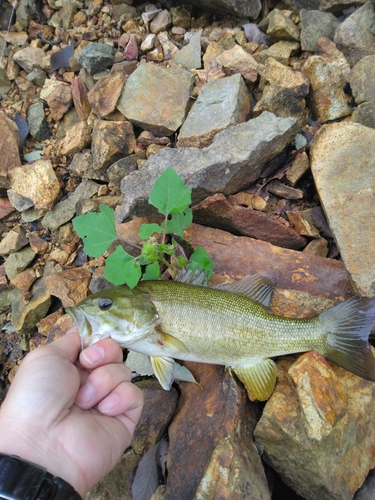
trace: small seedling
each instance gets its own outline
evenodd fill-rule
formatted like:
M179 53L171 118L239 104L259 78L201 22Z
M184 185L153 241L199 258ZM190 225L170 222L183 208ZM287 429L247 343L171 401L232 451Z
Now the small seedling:
M182 180L172 168L167 168L156 181L152 189L148 202L155 207L165 217L161 224L142 224L139 233L139 237L142 241L142 245L137 247L141 251L137 257L133 257L125 251L121 245L117 246L114 252L107 257L104 271L104 275L107 280L116 285L127 284L130 288L134 288L142 277L145 280L154 280L160 278L162 268L169 268L173 271L178 267L186 267L192 270L196 268L205 272L208 278L212 275L213 264L203 247L199 247L191 254L189 260L183 255L177 255L178 244L173 236L183 237L183 231L192 224L192 212L189 206L191 202L191 188L187 188ZM121 240L116 231L114 210L101 204L99 213L90 213L73 218L73 226L77 233L83 241L86 254L92 257L98 257L104 254L115 240ZM172 259L176 264L170 263Z

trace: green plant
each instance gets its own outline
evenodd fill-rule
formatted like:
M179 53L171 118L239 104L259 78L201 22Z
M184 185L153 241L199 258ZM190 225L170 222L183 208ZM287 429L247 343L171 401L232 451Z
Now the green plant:
M183 254L177 255L178 244L175 235L182 238L184 230L192 224L192 212L189 206L191 202L191 188L187 188L176 172L171 168L167 168L156 181L150 194L149 203L158 209L159 213L163 215L164 219L161 224L143 224L140 228L139 237L142 241L142 246L137 246L141 252L136 258L128 254L120 244L106 259L104 275L107 280L116 285L127 284L130 288L134 288L143 276L143 280L159 279L161 275L161 266L167 267L175 271L177 267L197 268L207 273L208 279L212 274L213 264L207 253L202 247L197 247L188 260ZM73 227L84 243L84 250L90 257L98 257L104 254L115 240L121 240L116 233L114 210L102 204L98 213L90 213L73 218ZM171 257L174 258L175 265L171 263Z

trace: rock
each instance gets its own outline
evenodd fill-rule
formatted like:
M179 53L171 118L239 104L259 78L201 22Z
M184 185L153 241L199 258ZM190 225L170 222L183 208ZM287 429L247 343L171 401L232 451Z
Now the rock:
M269 192L283 198L295 200L302 199L303 197L303 191L291 187L286 185L280 181L276 179L271 181L268 185Z
M261 461L252 441L252 434L257 413L256 405L248 400L244 389L224 367L191 363L184 363L193 374L201 387L188 383L180 383L181 392L176 415L169 429L168 478L166 493L168 498L199 499L238 498L271 499ZM199 449L198 453L191 452Z
M253 54L254 59L259 63L264 63L270 57L271 57L283 65L288 66L290 57L299 50L299 43L281 40L281 41L275 43L268 48L259 52Z
M26 210L31 209L34 205L33 206L33 201L25 197L18 194L11 189L8 189L7 192L8 198L13 207L20 212L24 212Z
M286 171L285 176L290 185L294 187L297 183L310 168L309 158L306 152L304 150L301 154L297 155L293 161L290 168Z
M375 102L367 102L359 105L353 112L351 117L351 121L356 122L368 127L375 128Z
M263 86L267 83L272 86L281 86L282 88L290 90L295 97L302 99L308 95L310 84L309 78L302 72L283 65L271 57L266 60L262 76L262 82Z
M164 148L151 157L141 171L133 172L122 181L122 193L124 201L119 216L119 222L126 220L131 216L154 215L147 201L154 182L165 169L171 165L187 184L193 188L192 199L194 205L211 195L220 192L226 195L240 191L256 179L263 165L280 153L296 134L298 127L295 118L278 118L269 112L265 112L259 117L231 127L217 134L209 147L204 149L192 148L180 148L174 149Z
M98 169L93 169L93 162L92 155L90 150L86 149L81 153L75 153L73 157L72 162L70 166L71 170L77 173L81 177L85 179L90 179L108 182L109 180L106 168Z
M92 144L93 168L96 169L106 168L118 160L134 152L136 142L132 124L126 121L113 121L97 120L94 126L92 136Z
M63 116L69 109L73 103L71 90L70 85L64 82L60 81L55 78L50 79L46 80L40 94L41 99L45 100L50 108L50 112L51 116L54 121L59 121Z
M169 36L168 32L166 31L165 31L158 33L157 38L162 48L164 60L168 60L172 58L176 54L177 54L179 50L178 49Z
M29 302L25 303L20 292L16 292L13 296L12 307L11 320L13 327L16 331L16 332L23 333L29 332L34 329L39 320L45 316L51 304L51 298L45 286L44 278L39 278L32 286L30 291L31 295Z
M113 60L112 49L110 45L103 43L95 42L89 42L87 46L82 49L82 51L77 54L76 57L80 65L84 67L90 74L94 74L103 71L108 67L113 64Z
M240 73L247 81L254 82L257 80L258 72L257 73L258 64L254 58L238 45L235 45L232 49L226 50L216 57L217 62L222 68L226 75L230 75Z
M350 66L353 66L364 57L375 53L375 34L372 30L375 20L375 14L374 5L368 0L363 6L359 7L356 11L343 21L337 29L334 38L337 47L345 56Z
M88 492L85 497L85 500L132 500L131 486L135 471L141 459L132 449L124 453L121 459L114 469L101 481Z
M288 211L287 213L288 219L298 234L312 238L319 238L320 236L319 231L304 217L304 213L299 211Z
M302 70L309 78L311 83L310 96L311 108L315 118L319 117L322 123L350 115L352 111L349 105L350 97L346 95L343 89L345 82L349 80L350 69L347 61L343 54L336 48L335 44L326 38L320 38L317 43L317 50L319 55L310 56L304 65Z
M41 69L45 69L46 63L46 54L41 48L27 47L16 51L13 56L15 62L23 69L28 73L37 68Z
M300 37L300 31L290 18L286 16L279 10L275 8L269 13L267 17L268 23L267 34L272 41L278 41L282 40L291 41L299 41Z
M318 39L324 37L332 41L334 37L336 29L340 25L340 21L330 12L322 12L319 10L309 10L303 9L300 11L301 39L301 49L306 51L315 52Z
M35 270L31 268L28 268L23 271L19 274L16 275L11 281L14 286L23 294L27 294L25 293L28 292L30 288L37 278L37 276Z
M141 47L141 51L146 52L147 52L155 48L155 45L157 38L155 34L148 34L141 44L140 49Z
M213 4L211 0L189 0L189 4L199 8L201 10L205 10L209 12L213 12L216 16L217 14L226 15L230 14L238 17L245 18L249 18L253 20L257 19L261 11L261 0L217 0ZM178 4L186 5L184 0L178 0Z
M218 229L209 228L194 224L184 232L184 237L194 247L203 246L215 264L214 269L215 273L236 279L243 276L256 274L267 276L277 284L271 302L272 311L276 314L291 317L310 317L317 314L354 294L343 263L336 260L310 256L298 251L278 247L266 242L245 237L239 237Z
M313 239L303 250L303 252L310 255L323 257L327 257L328 253L328 246L327 241L325 238L319 237L321 238Z
M319 7L321 11L335 12L339 13L344 10L353 6L353 1L351 0L320 0L320 5ZM358 6L364 4L368 0L356 0L354 5Z
M19 153L19 142L18 129L15 123L10 119L7 116L3 111L0 111L0 149L2 152L2 160L0 164L0 188L8 188L9 186L8 172L10 168L21 166L21 161Z
M374 66L375 62L375 55L371 55L363 58L353 67L350 73L350 78L349 82L356 104L360 104L367 101L371 102L375 102L375 70Z
M105 205L110 207L113 209L121 205L121 196L114 196L110 195L108 196L101 196L97 198L85 200L80 200L76 205L77 215L82 215L91 212L100 212L100 205Z
M148 63L139 66L129 77L118 102L117 107L123 115L135 125L139 126L143 129L151 131L158 136L171 135L179 128L185 119L190 93L193 83L193 75L189 72L177 67L168 68Z
M6 260L4 265L6 274L9 280L13 279L16 275L22 272L32 262L36 254L31 248L27 247L23 249L9 255Z
M333 233L343 261L359 295L370 296L375 296L375 283L374 278L375 264L371 250L375 244L373 226L374 214L373 192L375 188L375 166L373 161L375 138L375 130L351 122L341 122L322 127L315 137L313 145L310 150L311 168L317 188L328 222ZM361 175L358 175L358 159L360 157ZM332 191L332 179L335 179L335 189Z
M6 71L2 68L0 68L0 93L3 94L7 94L9 91L11 86L11 82L7 75Z
M295 96L292 89L285 88L278 85L267 85L264 90L261 99L256 104L253 109L253 116L256 117L260 115L265 111L270 112L281 118L286 117L295 117L301 127L307 123L308 117L308 110L306 107L306 101Z
M14 192L32 201L33 205L38 209L44 211L50 210L54 205L60 193L60 186L56 175L53 169L52 164L49 160L39 160L33 163L14 168L9 172L11 187Z
M39 141L43 141L47 139L51 136L51 132L47 121L45 115L43 102L40 101L30 106L27 116L27 120L30 129L30 133L35 139Z
M189 30L191 26L191 10L188 6L184 5L178 5L178 6L170 8L170 11L172 26L179 27Z
M0 255L7 255L16 252L28 244L28 240L23 233L15 230L10 230L4 237L4 234L0 243Z
M373 493L375 485L375 471L371 470L362 486L361 487L356 493L354 497L354 500L372 500Z
M201 38L202 30L198 30L191 38L188 44L179 51L173 55L173 58L176 63L185 66L187 70L202 68L201 49Z
M123 52L125 59L130 60L134 60L138 58L139 53L136 36L135 34L131 34L130 37L129 41L125 48L124 52Z
M52 26L56 28L60 27L67 31L70 27L72 29L74 17L78 10L78 5L72 2L65 2L62 8L55 12L52 16L48 23L51 27Z
M214 136L219 132L225 129L229 126L244 122L250 112L250 94L241 76L239 74L229 77L210 81L204 86L181 128L177 144L178 147L196 147L200 148L209 146L212 142Z
M156 15L153 19L150 24L150 32L154 34L158 34L159 33L167 30L171 24L171 17L169 11L165 9L164 9Z
M100 186L96 183L90 180L84 179L69 198L56 204L54 208L43 217L42 222L43 226L48 228L54 230L69 221L74 217L76 203L81 199L86 199L96 194Z
M165 433L168 426L175 412L178 398L177 391L172 387L170 391L163 390L158 381L153 379L149 380L144 380L135 384L142 390L145 401L140 421L138 423L135 430L131 445L134 450L137 454L142 455L148 451L151 447L158 442Z
M292 358L284 358L278 362L278 382L274 392L264 409L263 414L255 430L256 442L264 447L263 457L278 473L287 484L306 500L315 500L319 498L326 500L351 500L355 492L362 484L369 470L374 467L373 451L375 436L369 423L375 410L374 402L375 388L373 383L362 379L335 365L329 363L315 351L300 356L294 364ZM333 449L340 450L340 453L331 454ZM346 474L349 467L352 473Z
M119 160L113 164L108 168L108 178L110 182L114 184L119 191L120 191L121 182L124 177L128 175L132 171L137 170L137 164L138 160L143 160L146 158L145 153L142 151L137 153L129 155Z
M33 83L36 87L43 87L44 84L47 77L47 75L45 71L39 68L36 68L30 72L27 76L26 79Z
M85 121L80 121L68 129L66 133L65 137L61 142L60 149L60 153L64 156L70 156L81 151L90 145L92 138L92 129L89 124Z
M271 216L248 207L231 203L231 196L228 201L223 194L217 194L208 198L193 208L194 221L197 223L207 225L238 234L270 242L281 247L298 249L303 247L307 244L305 238L299 236L295 230L281 223L277 216Z
M29 241L31 249L37 254L42 254L46 252L48 248L49 244L47 241L32 233L31 232L28 236Z
M22 47L28 40L28 33L25 31L21 31L19 32L15 31L1 30L0 33L0 37L7 41L6 42L6 43L12 46L18 46Z
M77 77L72 80L71 86L72 96L75 108L78 115L81 121L86 121L89 116L91 112L91 106L89 102L87 89L83 81L80 77Z
M91 273L83 268L73 268L58 272L49 274L45 279L46 286L50 294L59 298L61 301L64 308L69 307L73 307L86 298L88 292L88 288L91 278Z
M14 211L14 207L13 207L8 198L0 198L0 220L6 217L11 213Z

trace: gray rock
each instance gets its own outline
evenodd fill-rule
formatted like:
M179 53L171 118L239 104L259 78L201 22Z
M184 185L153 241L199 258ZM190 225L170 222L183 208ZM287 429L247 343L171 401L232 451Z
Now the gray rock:
M82 50L76 57L79 63L91 74L100 73L98 72L103 71L111 65L113 61L112 49L110 45L103 43L91 42L86 46Z
M13 327L17 332L26 333L34 329L37 323L46 316L48 310L51 304L51 296L47 289L44 278L40 278L33 284L30 290L31 298L26 304L22 296L18 291L13 295L11 319Z
M2 68L0 68L0 93L2 94L6 94L10 89L11 83L6 73L6 70Z
M76 211L75 206L78 201L82 199L86 199L96 194L100 186L100 185L90 180L83 180L79 186L75 190L69 198L58 203L57 203L55 207L43 217L42 222L43 226L52 230L56 229L73 218Z
M35 68L27 75L26 79L30 81L37 87L43 87L44 84L46 79L47 79L47 75L45 71L44 71L40 68Z
M13 189L8 189L7 192L8 198L13 207L20 212L22 212L34 206L34 202L30 199L16 193Z
M340 22L332 13L328 13L315 10L309 10L303 9L300 11L301 41L301 49L308 51L315 52L317 40L321 37L325 37L331 40L333 40L336 30Z
M146 154L142 151L128 156L119 160L110 166L107 171L109 180L111 182L120 190L121 182L124 177L130 174L130 172L137 169L137 164L138 160L142 160L146 159Z
M320 4L319 8L321 11L332 12L336 12L338 13L344 10L354 6L359 6L364 4L368 0L320 0Z
M374 195L375 187L375 130L353 122L341 122L323 126L316 135L310 150L311 168L322 205L345 266L359 295L371 297L375 296L375 262L373 256L373 249L375 245L374 221L375 215Z
M3 237L0 243L0 255L7 255L18 251L24 247L28 244L28 240L22 232L18 232L14 230L11 230Z
M356 493L353 500L373 500L374 498L375 484L375 469L371 470L366 479L364 483L361 487Z
M240 73L232 76L216 80L210 80L202 89L198 97L181 128L177 143L178 147L206 147L211 144L214 136L219 132L231 125L235 125L245 121L250 111L250 94Z
M363 58L352 68L350 75L350 80L349 80L353 95L357 104L360 104L366 101L373 102L375 101L375 55L371 55Z
M35 0L20 0L16 12L16 19L17 23L19 23L23 29L26 29L31 18L31 14L30 13L34 8L35 10Z
M194 69L198 69L202 67L201 52L201 38L202 30L200 30L194 34L187 45L185 46L173 56L174 61L178 64L185 66L189 70Z
M171 18L170 14L168 10L164 9L158 13L157 14L152 20L150 24L150 32L154 34L159 34L157 33L163 32L167 30L171 24Z
M289 6L298 11L302 9L312 10L316 10L320 8L320 4L322 0L284 0L284 2L283 3Z
M231 14L240 17L247 18L254 20L258 18L261 10L261 0L217 0L213 3L212 0L189 0L188 4L198 7L203 10L217 14ZM174 3L185 5L187 4L186 0L178 0Z
M45 52L40 48L32 47L27 47L14 53L13 57L15 62L23 69L28 73L37 68L42 68L45 60L46 56Z
M10 280L25 269L33 260L36 254L30 247L28 247L9 255L6 260L4 265L5 267L6 274L9 280Z
M65 3L61 9L54 13L50 20L48 21L48 25L52 26L56 28L61 27L66 30L67 30L73 27L72 25L74 18L75 14L77 13L78 9L77 5L70 3Z
M371 128L375 128L375 102L365 102L367 103L360 104L354 111L351 117L351 121L359 123L363 125Z
M117 105L117 107L124 116L134 124L159 136L167 136L173 134L183 123L186 113L194 78L193 74L178 67L163 67L150 63L140 65L129 77Z
M28 126L29 124L30 133L35 139L39 141L43 141L47 139L51 136L51 132L47 121L45 115L43 102L40 101L30 106L27 116Z
M368 0L364 5L359 8L343 22L338 27L335 34L334 39L338 49L342 51L351 66L353 66L364 57L375 53L375 34L373 30L375 23L375 14L374 5Z
M119 217L120 223L134 216L152 215L157 212L147 203L150 192L155 181L166 168L170 166L183 178L187 185L193 187L192 200L193 204L197 204L207 197L218 192L225 194L231 194L239 191L247 186L256 179L263 165L280 153L295 136L299 128L296 118L278 118L269 112L265 112L259 117L231 127L217 134L209 147L203 149L193 148L162 149L151 157L140 171L133 172L128 176L124 178L121 185L123 202Z

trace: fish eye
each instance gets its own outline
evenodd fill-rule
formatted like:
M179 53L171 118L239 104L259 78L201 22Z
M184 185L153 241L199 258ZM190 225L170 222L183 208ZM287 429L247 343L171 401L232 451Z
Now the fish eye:
M101 298L103 299L99 299L98 304L99 308L104 311L110 309L111 305L112 307L113 302L111 299L105 298Z

